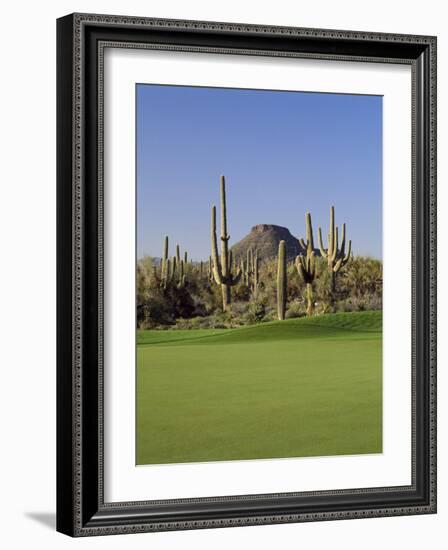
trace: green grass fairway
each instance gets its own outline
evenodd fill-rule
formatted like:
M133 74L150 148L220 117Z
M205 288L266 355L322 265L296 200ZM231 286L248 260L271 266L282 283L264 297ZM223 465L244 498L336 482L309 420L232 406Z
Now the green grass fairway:
M138 331L137 341L137 464L153 464L372 453L382 453L382 321L380 312L334 314L304 319L294 319L235 329Z

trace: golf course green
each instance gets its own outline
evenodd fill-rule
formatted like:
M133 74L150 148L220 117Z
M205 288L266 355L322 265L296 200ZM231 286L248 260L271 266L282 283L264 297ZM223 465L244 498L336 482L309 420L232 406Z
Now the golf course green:
M382 312L341 313L273 322L232 329L168 330L146 330L137 332L137 464L157 464L290 457L346 455L382 452Z

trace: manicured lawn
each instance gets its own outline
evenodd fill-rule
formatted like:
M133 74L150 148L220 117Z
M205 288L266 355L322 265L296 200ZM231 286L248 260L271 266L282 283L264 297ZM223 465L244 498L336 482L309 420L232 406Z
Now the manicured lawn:
M144 464L371 453L382 453L382 350L381 315L378 311L320 316L309 319L295 319L236 329L147 331L138 331L137 340L137 464Z

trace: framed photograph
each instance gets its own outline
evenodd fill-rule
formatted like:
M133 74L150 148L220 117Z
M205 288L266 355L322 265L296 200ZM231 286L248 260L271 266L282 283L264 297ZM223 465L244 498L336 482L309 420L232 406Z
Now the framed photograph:
M436 513L436 37L83 14L72 14L57 20L58 266L57 530L72 536L80 536Z

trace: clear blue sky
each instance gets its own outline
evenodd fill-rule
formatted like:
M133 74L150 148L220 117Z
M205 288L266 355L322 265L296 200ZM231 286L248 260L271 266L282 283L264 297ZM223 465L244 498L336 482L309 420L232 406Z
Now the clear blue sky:
M226 176L227 192L228 226L232 245L245 236L253 225L264 223L285 226L296 236L305 236L305 211L311 211L317 245L317 227L321 224L324 237L327 233L330 206L334 203L337 225L346 222L348 238L352 239L354 253L381 258L382 226L382 97L354 95L171 86L139 84L137 88L137 255L161 256L164 234L170 236L170 255L177 242L194 260L207 259L210 253L210 210L213 203L219 208L219 179L221 174Z

